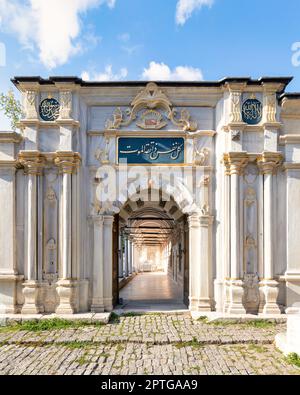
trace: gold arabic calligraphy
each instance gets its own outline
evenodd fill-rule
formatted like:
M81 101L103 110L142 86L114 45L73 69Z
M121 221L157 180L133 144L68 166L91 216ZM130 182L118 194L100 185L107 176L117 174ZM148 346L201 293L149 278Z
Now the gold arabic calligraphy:
M131 155L135 154L138 155L149 155L149 158L154 161L158 159L160 155L170 155L171 160L177 160L183 150L183 145L185 144L180 144L177 142L173 143L171 148L163 151L164 150L159 149L158 143L157 143L153 141L152 142L144 144L139 148L137 149L132 149L130 145L126 147L128 149L126 150L120 150L121 155L122 154Z

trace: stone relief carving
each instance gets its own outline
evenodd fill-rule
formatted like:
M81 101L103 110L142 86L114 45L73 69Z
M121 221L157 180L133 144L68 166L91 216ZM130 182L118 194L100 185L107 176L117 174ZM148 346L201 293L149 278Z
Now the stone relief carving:
M209 154L210 152L208 148L203 148L200 150L196 149L198 148L196 146L194 149L194 161L196 165L202 166L206 165L207 161L209 157Z
M238 130L233 130L231 133L231 137L232 141L240 141L241 137L241 132Z
M273 93L266 93L265 96L264 110L264 114L265 122L276 122L276 95Z
M48 175L48 185L45 198L44 207L45 205L44 216L44 256L43 275L43 279L50 284L54 283L58 278L57 255L58 251L57 247L58 233L58 204L56 194L54 189L52 185L51 179L52 175Z
M149 83L144 90L140 92L132 102L131 107L124 111L119 108L116 109L111 119L106 122L106 129L111 130L116 130L122 127L125 127L129 125L138 118L138 115L141 110L146 109L147 111L143 113L141 120L137 122L137 126L138 126L144 129L161 129L167 124L167 120L171 121L178 128L185 131L195 131L197 128L197 123L191 120L191 117L189 111L185 109L181 110L179 114L177 110L172 105L168 98L158 87L155 83ZM150 117L150 115L154 115L154 117ZM154 113L153 110L157 110Z
M205 187L209 186L209 185L211 181L211 177L208 175L209 176L204 176L200 184L200 186L205 186Z
M246 168L244 172L244 181L249 185L253 185L257 179L259 172L257 166L253 164L249 164Z
M231 108L230 115L230 122L240 122L242 121L241 114L241 92L231 92L230 97Z
M247 313L251 313L255 314L258 312L260 299L259 290L259 278L257 274L253 274L245 274L243 279L244 285L244 296L243 301L246 306Z
M108 138L106 138L105 143L105 148L103 149L99 146L96 150L94 155L96 160L101 164L108 164L110 163L109 158L109 151L110 139Z
M72 108L72 94L70 91L60 92L60 118L65 119L69 119L71 118Z
M147 110L142 113L140 119L142 119L135 124L142 129L148 130L149 129L153 129L157 130L161 129L167 125L168 123L169 122L165 121L163 116L159 111L153 110Z
M36 119L37 117L36 100L36 96L37 96L35 91L28 91L26 92L25 101L25 106L26 118L29 119Z
M257 201L255 189L248 187L245 194L244 207L245 240L244 245L244 262L245 274L251 274L256 273L258 269L257 238Z
M200 209L202 215L204 216L208 216L209 214L209 208L208 204L204 204L203 206L202 204L201 211Z

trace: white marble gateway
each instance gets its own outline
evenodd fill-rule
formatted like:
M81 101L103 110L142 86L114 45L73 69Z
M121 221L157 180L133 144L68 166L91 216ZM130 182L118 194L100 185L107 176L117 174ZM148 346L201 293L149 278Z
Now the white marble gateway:
M284 93L291 78L264 78L257 80L245 78L229 78L214 82L164 82L160 83L128 82L96 83L68 76L45 79L34 77L16 77L13 81L22 94L25 113L19 124L19 132L0 132L0 304L6 313L39 314L67 314L111 311L118 301L120 281L142 271L165 271L177 285L181 298L191 311L200 312L216 311L220 313L278 315L300 300L300 94ZM127 168L121 160L122 155L132 159ZM102 199L109 193L117 197L110 199ZM135 148L138 139L142 139L140 148ZM147 165L138 159L147 156Z

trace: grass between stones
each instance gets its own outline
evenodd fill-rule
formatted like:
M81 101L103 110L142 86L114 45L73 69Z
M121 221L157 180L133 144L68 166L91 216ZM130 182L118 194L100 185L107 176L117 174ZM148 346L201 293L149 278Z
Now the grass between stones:
M289 354L286 358L287 364L288 362L291 366L292 365L296 366L300 368L300 357L299 355L295 353L293 353Z
M197 321L202 322L207 325L216 326L220 326L224 327L229 326L238 326L254 328L258 328L262 329L267 328L273 328L276 326L276 322L268 320L261 320L259 319L255 320L251 320L240 322L232 320L221 319L219 320L212 321L208 321L208 317L200 317Z
M193 338L193 340L186 342L179 342L174 344L174 346L178 349L184 348L187 347L198 348L202 348L206 345L204 343L200 342L195 338Z
M49 331L63 329L75 329L88 326L93 327L99 327L105 325L104 323L97 321L90 322L86 321L76 320L78 321L73 321L56 318L52 319L36 320L31 320L25 321L21 323L13 323L6 326L0 328L0 332L19 331L40 332L45 331Z

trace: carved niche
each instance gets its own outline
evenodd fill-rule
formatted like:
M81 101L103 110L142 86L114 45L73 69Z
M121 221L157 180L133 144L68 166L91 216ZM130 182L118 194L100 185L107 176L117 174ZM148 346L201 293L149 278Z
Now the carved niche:
M51 284L55 282L58 277L57 258L58 250L57 246L58 234L58 204L56 194L52 184L48 179L48 185L46 190L46 194L44 204L45 209L44 212L44 258L43 279ZM52 174L47 177L56 176Z
M137 120L136 124L139 128L144 129L159 130L166 126L170 120L175 126L184 131L193 131L197 130L197 123L191 120L191 116L188 110L184 109L179 112L177 109L173 108L172 104L168 98L159 88L155 83L149 83L144 90L140 92L132 102L131 107L124 111L119 108L116 109L111 119L106 122L106 130L116 130L122 127L128 126L132 123Z
M245 168L244 177L245 186L244 203L244 291L244 303L248 313L257 313L259 306L259 288L258 265L258 207L257 194L255 189L259 174L257 166L251 163Z
M72 110L72 92L68 91L62 91L64 92L60 92L60 118L63 119L69 119L71 118Z
M242 121L241 114L241 96L242 96L241 92L237 92L233 91L230 94L230 122L234 123L238 123Z
M274 93L266 92L264 98L264 121L268 123L269 122L271 123L276 122L276 105L277 107L276 98L276 94Z
M37 95L36 91L27 91L25 97L25 106L26 118L29 119L35 119L37 118L36 99Z

